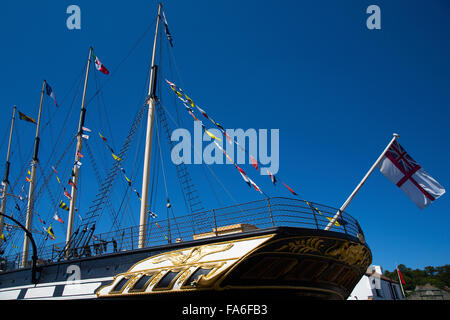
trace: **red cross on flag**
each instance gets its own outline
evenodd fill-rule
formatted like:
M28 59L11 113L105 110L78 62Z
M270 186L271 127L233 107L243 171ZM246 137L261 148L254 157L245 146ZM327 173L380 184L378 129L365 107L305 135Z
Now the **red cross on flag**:
M395 140L385 154L378 166L383 175L405 192L408 197L421 209L425 208L427 206L432 202L437 199L445 193L445 189L433 178L416 162L406 152L396 140Z

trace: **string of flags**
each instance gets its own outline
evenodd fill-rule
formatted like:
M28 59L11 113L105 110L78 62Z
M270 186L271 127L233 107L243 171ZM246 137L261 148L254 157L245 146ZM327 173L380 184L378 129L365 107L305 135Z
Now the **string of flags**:
M128 184L135 193L140 201L142 201L141 196L137 190L133 187L132 182L127 176L126 173L125 169L119 164L122 160L121 158L117 156L112 148L108 143L108 141L100 132L99 134L100 138L101 138L105 145L111 153L114 160L117 161L119 168ZM149 214L151 218L156 219L157 215L153 212L149 210ZM158 228L162 229L162 228L155 220L155 224L156 224ZM168 240L167 236L163 233L164 237Z
M217 122L201 108L193 102L193 100L185 94L183 90L171 82L166 79L166 81L172 90L176 95L182 102L189 114L193 117L195 121L200 121L194 114L194 108L196 108L203 116L211 121L223 134L227 140L231 144L236 144L241 150L249 155L252 165L258 172L259 170L258 161L240 144L236 140L229 137L226 132L222 125ZM260 188L256 185L240 167L235 164L225 151L219 144L214 141L217 147L223 152L230 162L232 162L241 175L244 180L249 186L253 186L259 192L263 193ZM202 124L203 131L214 140L222 141L213 135L213 134L206 130L206 127ZM266 169L269 176L275 186L278 180L275 175ZM297 196L297 193L285 183L283 181L279 181L294 195Z
M125 169L119 164L122 160L121 158L117 156L112 148L108 143L108 141L100 132L99 135L102 140L105 144L105 145L111 153L114 160L117 161L119 168L128 184L132 189L135 193L140 201L142 201L141 196L137 190L133 187L132 182L127 176ZM152 218L156 218L156 214L152 213L154 212L149 211L149 213Z
M320 215L325 216L326 219L330 221L332 220L332 218L324 215L318 208L312 205L312 204L305 200L305 201L310 208L315 212L315 211L319 213ZM340 227L340 222L343 225L348 224L341 218L343 217L339 217L335 222L334 224L336 227Z
M111 152L112 156L114 159L114 160L118 161L122 161L122 159L116 155L114 151L108 143L107 139L102 135L101 134L100 132L99 135L102 140L103 140L106 146L109 150Z
M54 166L51 166L52 170L55 172L55 176L58 182L62 187L64 191L64 195L70 200L71 200L71 196L67 189L61 183L61 181L58 176L58 172ZM73 183L72 179L74 175L73 169L72 171L71 178L69 180L69 184L74 187L76 188L75 184Z

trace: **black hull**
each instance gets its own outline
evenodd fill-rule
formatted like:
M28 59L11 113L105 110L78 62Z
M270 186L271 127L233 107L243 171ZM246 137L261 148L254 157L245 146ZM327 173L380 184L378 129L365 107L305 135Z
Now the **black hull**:
M212 288L202 290L170 291L136 295L113 295L101 296L101 299L148 299L154 301L192 301L198 299L215 303L231 298L239 300L251 298L256 300L275 299L342 300L346 299L371 262L371 254L369 248L357 238L337 232L289 227L276 227L203 239L100 256L60 262L39 267L38 277L40 282L36 285L31 285L31 268L0 273L0 294L14 288L17 296L12 299L57 299L61 298L72 299L97 298L99 289L111 283L119 274L124 273L140 261L169 252L190 248L244 240L248 238L271 236L270 240L242 259ZM81 282L91 288L91 292L76 292L73 296L65 294L72 275L68 268L75 265L79 268ZM29 290L49 290L42 296L29 294Z

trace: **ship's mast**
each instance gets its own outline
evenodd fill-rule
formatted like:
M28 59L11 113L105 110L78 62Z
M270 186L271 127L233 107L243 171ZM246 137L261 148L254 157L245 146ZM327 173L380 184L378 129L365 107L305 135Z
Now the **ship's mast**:
M162 4L160 3L158 7L158 11L154 41L151 65L151 70L148 97L148 112L146 136L146 140L145 155L143 173L142 195L140 213L139 240L138 245L139 249L145 247L145 242L146 234L148 207L147 209L150 174L151 158L152 148L153 126L156 97L155 95L157 66L155 64L155 59L160 16Z
M38 157L39 141L40 141L39 134L40 123L43 101L43 99L46 83L44 79L41 94L39 110L37 124L35 140L33 156L31 164L31 170L29 186L29 190L27 210L26 221L25 228L30 232L31 228L33 214L34 200L34 194L36 175L36 170L38 161ZM29 246L29 239L26 233L24 236L24 241L22 257L22 268L26 267L27 265Z
M79 168L78 164L80 159L79 153L80 155L82 147L83 131L83 126L84 128L86 110L85 105L85 100L87 88L88 79L93 48L90 46L89 56L87 64L82 100L78 131L77 136L77 142L75 155L75 159L72 174L73 174L72 179L73 185L71 191L71 198L70 202L68 219L66 239L66 248L69 248L69 243L72 235L73 227L73 220L75 208L78 184Z
M2 193L2 197L0 207L0 213L5 214L6 207L7 187L8 189L9 179L9 174L10 164L9 160L10 156L11 143L15 117L16 106L14 106L13 109L10 132L8 147L7 154L5 169L5 173L4 178L2 184L3 188ZM1 235L3 234L4 224L4 217L0 215L0 245L2 241L2 239Z

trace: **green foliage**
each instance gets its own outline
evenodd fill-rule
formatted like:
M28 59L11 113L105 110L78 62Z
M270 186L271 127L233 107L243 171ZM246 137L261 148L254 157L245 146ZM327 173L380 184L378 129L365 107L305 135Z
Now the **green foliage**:
M446 265L437 267L429 266L425 267L424 270L407 268L405 265L401 264L398 267L406 283L407 284L403 285L405 291L414 290L417 285L424 285L428 283L443 290L444 286L450 287L450 265ZM387 277L400 282L398 274L396 270L390 271L386 270L384 273Z

